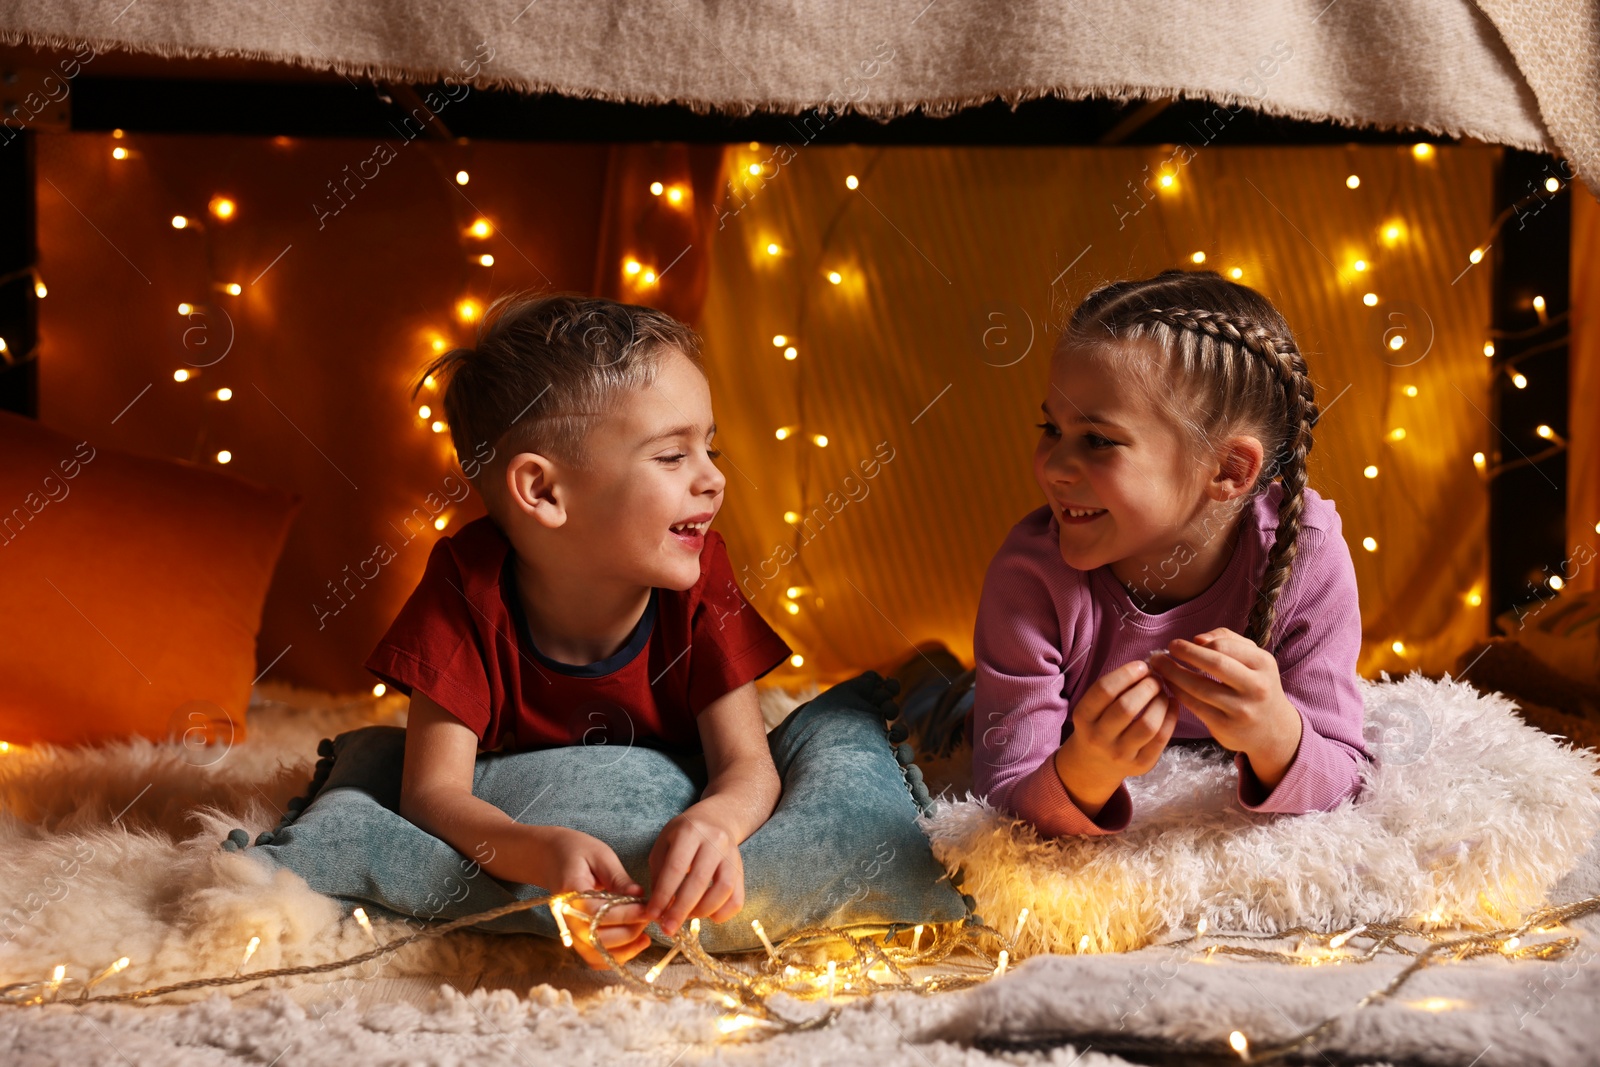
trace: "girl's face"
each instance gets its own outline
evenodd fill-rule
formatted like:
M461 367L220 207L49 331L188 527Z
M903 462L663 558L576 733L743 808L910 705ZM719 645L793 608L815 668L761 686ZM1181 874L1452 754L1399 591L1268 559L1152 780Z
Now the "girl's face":
M1115 562L1117 576L1132 582L1147 563L1153 573L1190 534L1208 501L1204 488L1212 472L1186 455L1177 428L1142 401L1140 390L1121 384L1112 374L1152 373L1158 365L1149 349L1105 353L1099 358L1085 358L1084 353L1063 347L1054 354L1042 410L1041 433L1033 458L1034 475L1059 525L1061 558L1070 566L1086 571ZM1072 511L1091 511L1090 518L1074 518Z

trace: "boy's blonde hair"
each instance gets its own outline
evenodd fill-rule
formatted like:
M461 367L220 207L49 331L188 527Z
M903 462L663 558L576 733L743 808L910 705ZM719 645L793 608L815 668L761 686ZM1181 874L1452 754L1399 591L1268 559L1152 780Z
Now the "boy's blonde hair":
M1261 293L1209 271L1168 270L1148 279L1113 283L1092 291L1073 313L1058 343L1058 351L1069 347L1102 358L1131 359L1131 348L1106 342L1153 340L1164 373L1124 375L1140 383L1147 400L1182 429L1196 453L1211 451L1222 438L1239 433L1254 435L1264 448L1262 469L1246 500L1265 492L1275 478L1283 483L1276 536L1245 634L1265 648L1274 625L1276 601L1290 574L1296 551L1312 432L1320 414L1306 364L1284 318Z
M579 469L589 466L588 433L594 420L613 408L621 394L653 384L662 354L675 349L703 371L700 337L691 328L658 309L567 293L546 294L512 293L493 301L479 324L475 346L451 349L432 360L420 373L411 393L413 400L429 375L443 391L443 407L459 463L492 512L498 511L500 475L509 456L533 451Z

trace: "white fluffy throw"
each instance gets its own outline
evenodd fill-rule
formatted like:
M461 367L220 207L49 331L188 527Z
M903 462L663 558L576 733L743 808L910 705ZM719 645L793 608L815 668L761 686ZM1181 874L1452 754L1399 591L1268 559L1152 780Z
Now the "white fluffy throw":
M1363 771L1363 791L1331 811L1292 815L1259 815L1238 806L1232 760L1213 750L1171 746L1151 773L1129 780L1134 822L1120 834L1096 838L1042 838L1032 827L972 795L964 751L946 763L922 765L940 805L924 822L940 859L952 870L965 869L961 889L975 896L985 922L1010 934L1021 907L1031 909L1018 944L1019 954L1129 951L1206 921L1212 930L1276 933L1297 925L1330 930L1378 920L1410 920L1471 928L1505 927L1544 902L1550 887L1577 865L1600 824L1600 788L1596 755L1523 723L1510 700L1448 677L1438 682L1416 674L1394 681L1385 673L1381 682L1362 680L1368 748L1379 758Z

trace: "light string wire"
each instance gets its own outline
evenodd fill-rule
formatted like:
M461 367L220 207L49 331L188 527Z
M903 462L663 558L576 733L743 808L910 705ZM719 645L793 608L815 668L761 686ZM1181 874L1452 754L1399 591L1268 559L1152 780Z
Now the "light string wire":
M928 948L888 943L910 924L892 923L881 941L876 934L885 924L863 924L850 928L806 927L771 946L755 975L713 957L701 947L697 920L681 927L664 962L679 952L698 973L674 990L653 985L660 963L643 979L615 958L601 940L591 941L603 960L631 990L671 1001L703 989L740 1014L723 1017L721 1031L737 1042L827 1027L844 1008L839 1004L810 1019L792 1019L774 1010L769 1001L774 994L815 999L826 985L828 998L900 990L926 995L979 985L1003 974L1006 956L1016 956L1014 939L983 923L924 924L934 933ZM1520 938L1532 931L1549 932L1574 919L1600 911L1600 895L1540 908L1516 926L1458 936L1401 922L1369 922L1344 932L1319 931L1303 925L1268 934L1213 934L1237 941L1280 940L1294 936L1321 939L1330 952L1359 937L1372 943L1364 952L1323 956L1214 941L1196 959L1209 960L1215 953L1297 965L1369 963L1387 951L1413 958L1392 980L1287 1041L1252 1049L1237 1030L1224 1042L1203 1044L1159 1037L1109 1034L1094 1030L1064 1031L1011 1041L979 1038L980 1044L1019 1048L1087 1042L1106 1051L1131 1050L1234 1056L1254 1064L1279 1060L1316 1040L1355 1011L1392 998L1417 972L1442 960L1456 962L1492 953L1511 959L1563 960L1580 941L1575 935L1521 945ZM57 999L65 983L60 979L29 981L0 987L0 1004L17 1007L54 1003L127 1002L200 988L234 985L278 977L330 972L377 959L409 945L540 905L565 909L568 899L594 899L603 902L589 921L593 930L613 907L643 899L600 891L576 891L528 898L422 930L355 956L320 964L204 978L123 993L89 995L92 985L121 969L117 964L85 983L76 998ZM789 950L830 939L845 941L853 957L829 967L812 963ZM907 968L942 964L964 948L984 963L969 971L913 978ZM1185 946L1206 938L1203 932L1163 945ZM1428 941L1420 951L1400 943L1403 936ZM998 956L989 953L989 944L1001 945Z

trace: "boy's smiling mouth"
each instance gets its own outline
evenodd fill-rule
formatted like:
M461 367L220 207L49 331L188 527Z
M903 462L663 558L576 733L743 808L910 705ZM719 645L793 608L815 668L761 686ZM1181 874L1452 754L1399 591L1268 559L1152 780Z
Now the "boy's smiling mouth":
M698 548L715 513L704 513L689 519L673 524L670 528L670 532L687 546Z

